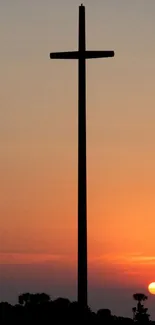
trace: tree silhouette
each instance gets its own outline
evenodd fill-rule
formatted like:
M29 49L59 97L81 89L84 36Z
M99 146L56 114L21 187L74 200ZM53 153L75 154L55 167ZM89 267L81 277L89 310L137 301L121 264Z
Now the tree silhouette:
M111 311L108 309L99 309L97 312L97 316L99 321L103 321L104 323L104 321L109 322L111 319Z
M136 322L141 323L145 323L149 322L149 316L151 316L147 313L148 309L149 308L144 308L144 305L142 305L142 301L146 301L148 298L145 294L141 293L135 293L137 294L133 294L133 299L137 301L137 307L133 307L132 309L133 313L133 320Z
M134 300L135 300L141 303L143 301L147 300L148 298L145 294L141 293L135 293L137 294L133 294L133 296Z
M30 293L24 293L20 295L19 294L18 301L20 305L25 305L30 302Z
M20 305L35 304L39 304L46 303L50 301L50 296L48 294L44 293L40 293L32 294L28 293L24 293L20 295L19 294L18 301Z

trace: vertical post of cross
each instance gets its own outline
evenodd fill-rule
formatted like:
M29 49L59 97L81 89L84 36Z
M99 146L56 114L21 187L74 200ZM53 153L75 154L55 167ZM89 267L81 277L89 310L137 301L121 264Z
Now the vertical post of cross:
M79 69L78 78L79 78L78 83L78 301L81 306L87 306L87 186L86 163L86 59L85 55L86 49L85 23L85 7L81 4L79 11L79 52L78 71Z

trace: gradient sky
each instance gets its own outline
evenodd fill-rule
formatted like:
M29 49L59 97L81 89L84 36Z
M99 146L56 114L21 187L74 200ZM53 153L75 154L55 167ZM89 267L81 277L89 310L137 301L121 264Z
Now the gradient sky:
M78 15L79 0L26 0L1 0L0 5L0 39L1 43L0 78L0 206L0 300L7 300L13 303L17 301L18 293L25 291L45 291L53 297L60 295L76 300L77 220L77 63L73 61L49 61L49 53L53 51L77 49ZM132 294L140 290L146 294L148 282L155 281L155 244L154 237L155 195L155 101L154 89L155 81L155 0L135 0L85 0L87 23L87 48L92 49L116 50L115 59L94 60L87 62L87 125L88 189L88 239L89 261L89 304L94 309L103 307L111 309L113 314L132 315L131 310L134 305ZM148 304L152 317L155 298L150 295Z

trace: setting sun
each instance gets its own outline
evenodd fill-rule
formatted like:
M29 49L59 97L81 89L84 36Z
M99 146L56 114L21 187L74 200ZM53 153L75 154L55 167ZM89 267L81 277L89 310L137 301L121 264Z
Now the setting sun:
M151 294L155 294L155 282L153 282L149 284L148 289Z

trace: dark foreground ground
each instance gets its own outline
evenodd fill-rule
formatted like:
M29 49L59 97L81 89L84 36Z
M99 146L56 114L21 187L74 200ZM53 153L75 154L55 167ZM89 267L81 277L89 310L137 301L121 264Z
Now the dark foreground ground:
M79 306L77 302L71 302L65 298L59 298L53 301L51 301L49 296L45 294L31 294L27 293L20 296L19 295L18 304L13 306L6 302L0 302L0 325L13 324L45 324L43 325L49 324L53 325L58 324L69 324L73 325L80 324L133 324L155 324L155 322L150 321L146 310L143 305L138 302L137 307L132 309L133 313L133 319L115 316L110 313L112 312L108 309L100 309L95 313L88 307L84 309Z

